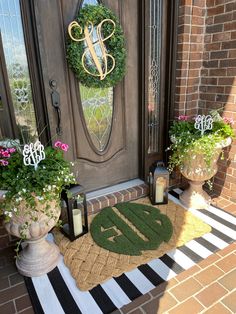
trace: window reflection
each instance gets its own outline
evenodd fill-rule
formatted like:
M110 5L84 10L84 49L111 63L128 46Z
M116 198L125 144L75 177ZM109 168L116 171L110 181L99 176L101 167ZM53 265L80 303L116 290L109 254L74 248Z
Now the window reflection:
M19 0L0 0L0 26L5 60L6 62L7 71L16 121L21 139L24 143L34 139L37 135L36 121L34 108L32 98L32 93L25 47L21 17Z

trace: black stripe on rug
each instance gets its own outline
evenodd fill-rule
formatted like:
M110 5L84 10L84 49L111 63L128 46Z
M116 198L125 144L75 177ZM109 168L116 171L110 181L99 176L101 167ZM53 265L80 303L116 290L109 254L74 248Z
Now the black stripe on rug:
M213 244L207 240L201 237L198 238L195 238L194 240L206 248L210 251L214 253L215 252L219 250L220 249Z
M193 261L193 262L198 263L204 259L186 246L180 246L182 247L178 247L178 251L179 250L182 252Z
M133 300L142 295L142 294L136 287L129 279L125 274L123 274L120 276L113 279L118 283L118 284L124 292L129 298L131 300Z
M117 308L114 304L101 286L102 285L99 285L93 288L94 289L89 290L90 294L91 294L95 301L98 305L103 313L106 314L112 313L113 311L117 309Z
M229 244L233 242L235 241L230 237L226 235L218 230L212 227L211 233L222 240Z
M77 314L82 314L68 288L58 268L57 267L50 271L47 275L60 303L65 313L68 314L74 313Z
M227 221L213 213L210 212L205 209L202 209L198 210L198 211L204 214L218 222L222 224L235 231L236 230L236 226L233 224Z
M163 256L159 258L164 264L165 264L173 271L177 274L178 274L185 270L184 268L183 268L175 261L169 256L166 254L163 255Z
M31 301L35 314L45 314L42 307L37 295L36 291L33 284L32 279L29 277L24 277L25 284L29 294Z
M144 264L139 266L138 267L138 268L147 279L155 286L157 286L162 283L166 281L158 275L148 264Z
M173 190L172 190L168 192L170 193L169 194L173 196L177 199L179 199L179 194Z

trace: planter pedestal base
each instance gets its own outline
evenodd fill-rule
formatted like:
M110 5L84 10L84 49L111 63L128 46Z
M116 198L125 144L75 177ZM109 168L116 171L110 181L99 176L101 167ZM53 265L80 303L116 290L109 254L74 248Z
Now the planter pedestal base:
M204 181L193 181L189 180L189 186L180 196L180 200L184 206L188 208L201 209L205 209L209 206L211 199L209 195L202 189L202 185L204 184Z
M59 260L60 256L59 248L53 243L47 241L44 235L42 238L35 240L28 240L24 241L26 245L23 250L19 253L19 257L16 260L16 265L20 274L30 277L40 276L49 272L56 267Z

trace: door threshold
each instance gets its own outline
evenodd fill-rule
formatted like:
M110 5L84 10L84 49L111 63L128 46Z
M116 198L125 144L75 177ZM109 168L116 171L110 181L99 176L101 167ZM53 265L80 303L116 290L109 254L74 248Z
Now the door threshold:
M128 181L114 185L104 188L100 189L90 192L89 191L86 195L87 200L89 200L103 196L115 193L115 192L119 192L119 191L128 189L137 186L145 184L145 183L143 180L139 179L133 179Z
M113 206L118 203L131 201L139 198L148 195L148 186L142 180L138 179L134 179L128 181L105 188L90 192L86 194L87 200L88 214L94 214L102 210L104 207Z

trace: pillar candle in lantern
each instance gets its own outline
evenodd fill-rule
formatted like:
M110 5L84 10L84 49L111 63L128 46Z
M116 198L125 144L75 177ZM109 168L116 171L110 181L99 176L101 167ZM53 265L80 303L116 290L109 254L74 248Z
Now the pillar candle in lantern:
M156 203L162 203L164 199L165 182L165 179L163 177L159 177L158 179L157 177L156 184L156 190L155 199Z
M74 231L74 235L76 236L82 233L83 229L82 220L82 213L80 209L74 209L72 210L73 214L73 221Z

